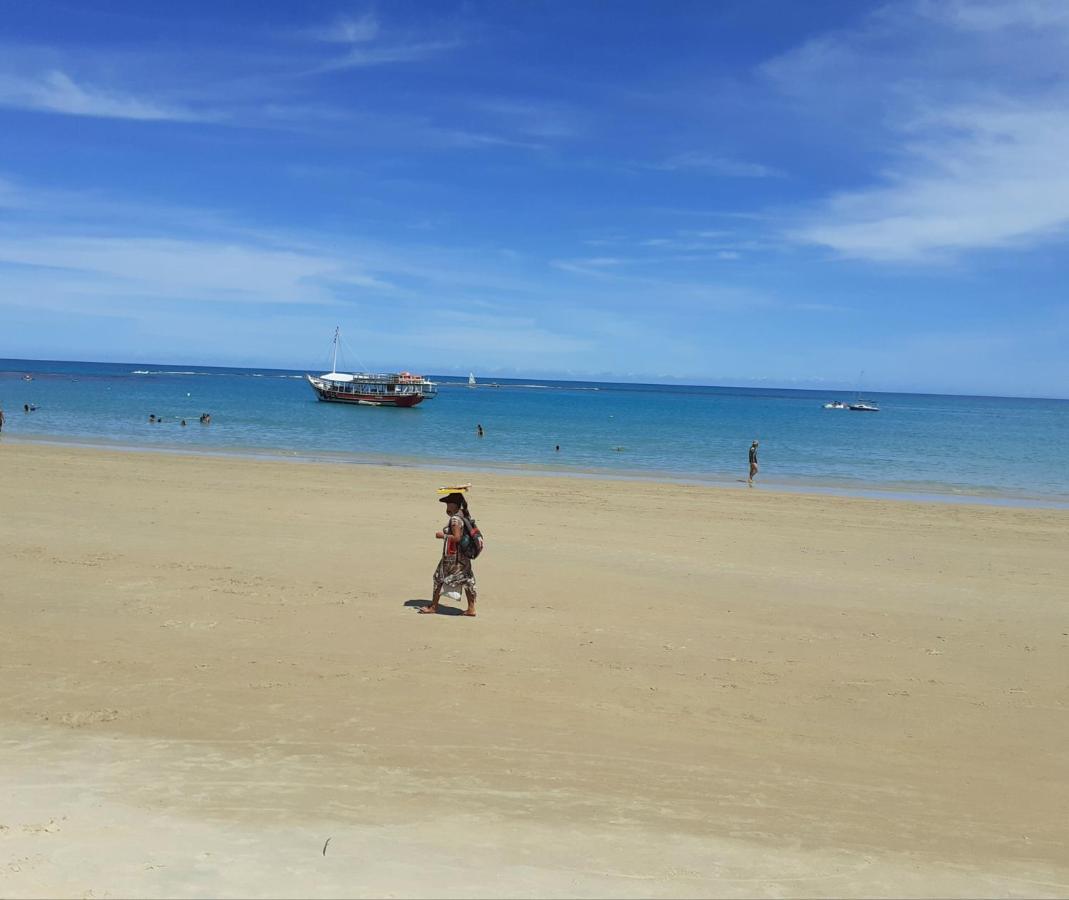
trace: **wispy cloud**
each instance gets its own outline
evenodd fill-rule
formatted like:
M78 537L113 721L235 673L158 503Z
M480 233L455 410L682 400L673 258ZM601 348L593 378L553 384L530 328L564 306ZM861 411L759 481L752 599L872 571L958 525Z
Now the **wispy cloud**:
M310 28L303 31L302 35L315 40L332 43L356 44L372 41L377 37L380 31L379 21L373 12L368 11L358 16L343 16L339 17L327 25Z
M1064 62L1069 40L1069 16L1063 3L979 1L936 4L921 0L875 14L853 31L823 36L765 65L763 72L775 85L813 111L832 104L852 111L848 118L882 141L882 160L868 186L833 193L786 230L793 240L824 246L844 256L883 262L923 262L943 259L971 250L1028 245L1051 239L1069 227L1069 173L1063 161L1069 157L1069 69Z
M321 67L323 71L370 67L389 64L416 62L433 57L459 46L459 41L452 40L384 44L379 46L355 46L342 56L326 63Z
M456 48L461 43L458 37L395 35L386 32L375 14L369 11L357 16L342 16L327 25L302 30L301 36L331 44L347 46L345 53L321 64L315 71L324 72L421 61Z
M652 259L647 257L601 257L549 260L548 267L583 280L576 289L583 300L578 304L587 308L601 306L607 309L629 309L629 315L633 318L655 312L658 316L670 312L688 314L711 311L728 312L776 306L778 300L763 291L747 286L739 286L711 276L712 268L735 257L707 253L699 256L688 257L678 256ZM689 280L664 276L665 264L677 264L681 262L692 262L703 264L695 277Z
M852 311L847 307L835 304L811 302L789 304L791 308L806 312L813 312L820 313L831 312L842 313Z
M579 114L559 104L531 101L518 101L497 98L477 101L472 105L476 111L489 116L509 131L543 140L556 140L574 138L583 134L586 129Z
M52 70L40 75L29 77L0 73L0 105L30 110L78 116L147 121L203 121L211 117L205 114L186 108L124 93L77 83L62 70Z
M928 0L920 7L931 18L944 20L966 28L982 31L999 31L1009 27L1056 28L1069 26L1069 6L1061 0L1014 0L1013 4L999 0Z
M309 231L271 229L239 220L218 210L147 204L101 194L39 189L0 176L0 205L11 213L0 226L0 306L16 302L21 295L31 303L36 292L18 289L19 285L47 283L77 297L87 294L189 301L206 304L329 305L369 296L390 295L391 302L424 308L428 294L469 307L486 299L488 313L504 299L534 296L534 284L516 273L517 262L507 254L488 253L486 248L437 246L421 241L374 242Z
M112 295L142 296L165 300L268 304L334 303L332 284L384 290L388 285L358 270L351 262L287 250L273 249L247 244L118 236L114 237L26 237L0 238L0 264L15 265L24 270L35 269L50 278L58 273L86 278L85 288L91 292L101 285Z
M665 264L675 261L699 262L703 261L740 259L745 252L769 250L773 245L765 240L756 240L734 230L716 229L678 230L670 236L659 236L637 239L618 238L613 241L602 241L587 240L583 243L592 246L611 246L662 255L647 255L630 260L634 262ZM573 261L589 266L590 260ZM616 263L625 261L617 258Z
M25 202L20 191L14 183L0 176L0 208L21 208Z
M712 176L732 178L775 178L784 177L785 173L778 169L758 163L743 161L701 152L688 152L673 156L654 166L654 168L670 171L683 170L694 171Z
M416 325L401 332L365 320L360 333L368 362L452 366L457 346L479 346L480 365L492 368L510 367L536 340L542 365L559 370L578 354L592 354L599 342L562 326L553 301L534 302L541 279L526 277L514 254L489 253L487 248L394 242L374 244L315 232L261 231L213 211L124 203L121 199L45 191L0 178L0 203L7 197L14 221L0 224L0 313L5 316L53 316L64 322L78 321L89 312L96 321L110 318L132 333L151 338L152 354L179 354L193 340L200 354L226 354L223 336L254 321L257 335L272 334L278 346L287 346L294 365L306 365L302 357L320 336L313 323L352 322L358 311L389 296L391 307ZM95 353L108 352L108 338L101 337ZM75 223L64 220L62 213L77 208ZM145 236L148 226L165 236ZM515 312L518 297L524 313ZM428 307L428 295L438 300Z
M958 251L1012 246L1047 238L1063 231L1069 224L1069 117L1062 108L1016 108L1004 110L992 108L947 110L905 149L897 169L885 171L882 185L866 190L840 193L830 198L821 210L792 233L796 239L829 247L844 255L882 261L925 261Z
M613 257L592 257L579 259L558 259L549 261L552 267L565 272L587 276L602 277L608 275L607 270L624 264L625 260Z

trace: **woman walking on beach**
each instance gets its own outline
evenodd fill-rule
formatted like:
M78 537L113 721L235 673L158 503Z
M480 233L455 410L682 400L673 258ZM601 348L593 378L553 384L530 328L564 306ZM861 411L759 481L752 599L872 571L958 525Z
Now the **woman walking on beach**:
M454 492L438 499L446 505L448 520L442 530L436 532L435 537L443 541L442 557L433 575L433 590L431 604L420 609L421 614L437 613L441 594L444 589L449 592L464 592L467 600L467 608L463 615L474 617L477 594L476 582L471 560L461 550L461 539L465 530L461 512L468 516L468 505L462 493Z

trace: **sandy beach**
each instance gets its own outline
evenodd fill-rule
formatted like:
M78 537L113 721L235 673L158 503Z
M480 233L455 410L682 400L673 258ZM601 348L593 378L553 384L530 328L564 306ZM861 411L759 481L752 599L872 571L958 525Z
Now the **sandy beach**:
M0 652L0 895L7 897L496 897L1068 896L1069 892L1069 576L1068 511L905 502L637 482L101 451L7 443L0 445ZM413 608L428 599L443 513L435 488L458 480L475 482L470 502L489 544L477 564L479 617L418 616Z

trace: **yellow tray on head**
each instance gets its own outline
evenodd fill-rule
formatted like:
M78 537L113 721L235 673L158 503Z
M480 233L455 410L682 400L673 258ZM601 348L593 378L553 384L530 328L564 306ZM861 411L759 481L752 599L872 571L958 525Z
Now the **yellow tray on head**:
M453 486L444 486L438 488L438 493L443 494L447 494L456 492L463 493L470 489L472 486L470 482L466 484Z

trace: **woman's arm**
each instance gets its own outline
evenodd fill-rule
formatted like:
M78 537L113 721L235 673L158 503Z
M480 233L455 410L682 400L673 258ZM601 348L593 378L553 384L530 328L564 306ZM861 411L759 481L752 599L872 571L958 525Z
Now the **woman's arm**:
M450 529L448 534L443 530L435 532L436 539L443 539L449 536L458 542L461 538L463 533L463 528L459 516L451 517L448 527Z

